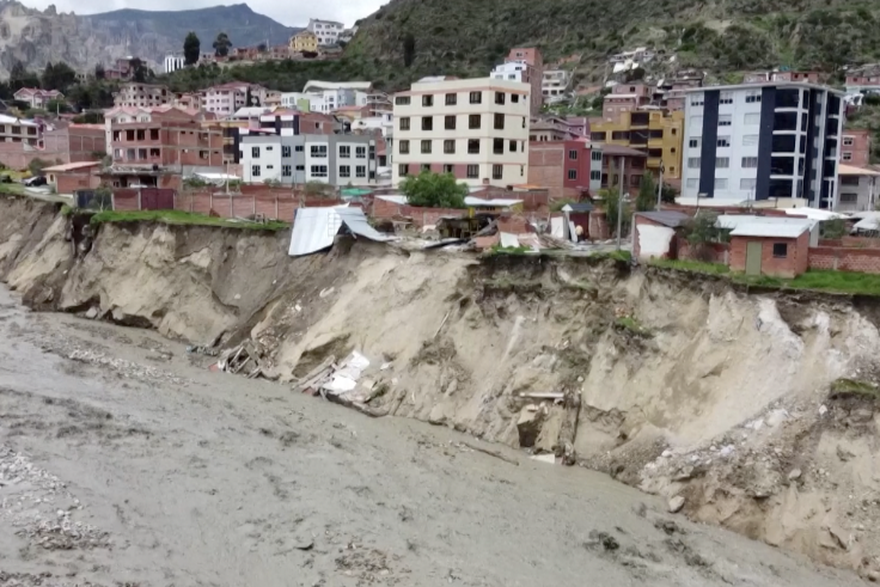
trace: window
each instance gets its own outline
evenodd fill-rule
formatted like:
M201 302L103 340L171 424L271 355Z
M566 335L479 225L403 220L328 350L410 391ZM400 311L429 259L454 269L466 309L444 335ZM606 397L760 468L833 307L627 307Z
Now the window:
M295 145L294 151L297 152L304 152L304 145Z
M473 115L469 115L469 129L481 129L481 115L475 114L471 114Z
M356 147L356 158L366 158L366 148L363 146L360 146Z
M260 156L260 147L252 147L252 157L255 158L259 158Z
M510 140L509 143L509 152L513 152L511 153L517 152L517 142L514 140Z
M310 153L312 157L321 158L327 158L327 145L314 145L310 147Z
M430 154L432 151L432 141L430 140L422 140L421 143L420 147L422 155L423 154Z
M590 180L592 181L596 181L601 180L601 172L597 170L592 170L590 173Z
M741 168L757 168L758 164L758 157L743 157L741 163Z
M858 193L840 193L840 203L845 204L856 204L858 201Z
M505 122L505 115L501 113L495 113L494 116L494 129L499 130L503 130Z
M748 103L757 103L761 102L761 94L758 92L750 92L746 95L745 102Z
M482 102L482 92L470 92L469 95L469 100L470 104L481 104Z
M756 178L744 178L740 180L740 190L751 190L755 189L756 185Z
M730 147L730 138L725 136L726 137L719 137L716 142L716 146L719 147Z
M686 187L690 189L695 189L699 187L699 179L697 178L689 178L686 183Z
M731 92L720 92L719 104L733 104L733 96Z
M731 115L720 115L719 118L718 122L718 126L731 126L732 122L732 118Z
M688 164L688 168L693 169L699 169L700 167L700 162L701 162L700 158L689 158L687 164Z
M339 147L339 157L342 158L350 158L350 146L346 145L342 145L340 146Z
M328 167L325 165L311 165L310 170L312 177L328 177Z
M258 165L253 165L251 168L251 172L253 177L259 177L261 174L261 167Z
M292 175L292 166L290 165L282 165L282 176L285 177L291 177Z
M339 167L339 176L345 178L349 178L351 175L351 169L349 165L344 165Z
M411 104L411 100L410 96L398 96L396 97L395 98L395 105L409 105Z
M493 154L504 154L504 139L496 138L493 141Z
M569 150L568 153L568 158L571 160L577 160L578 158L578 154L577 150Z
M408 165L406 164L399 164L398 169L398 175L401 176L406 176L408 173Z
M444 122L444 126L446 130L456 130L456 116L452 115L446 115Z
M454 154L456 149L455 148L456 143L455 140L451 140L447 139L448 140L444 140L444 154Z
M520 98L519 94L513 93L511 95L511 102L514 103L518 103Z
M851 137L843 137L843 146L852 146L854 143L854 139Z
M457 94L453 93L446 94L444 103L448 106L456 105L457 103Z
M716 158L716 169L721 169L730 167L729 166L729 158L725 157L720 157Z
M594 161L601 161L602 159L602 154L601 150L595 149L591 152L591 160Z
M787 243L773 243L773 258L787 258Z
M426 117L422 117L421 124L421 129L424 131L433 131L433 117L428 116Z
M305 170L305 166L303 165L297 165L296 167L296 171L303 171Z
M271 146L267 146L266 149L267 153L269 151L273 151L273 147Z
M845 161L851 161L852 159L852 153L850 152L843 152L842 155L842 160Z
M468 154L480 154L480 139L468 139Z
M401 117L400 120L399 127L401 131L406 131L410 130L410 117Z
M521 126L524 130L526 127L526 117L523 117L522 120Z
M758 145L759 139L759 135L744 135L742 142L743 146L753 146Z
M494 164L492 168L492 175L493 179L500 180L503 176L503 166L499 164Z
M495 104L501 105L505 104L505 93L503 92L495 92Z
M704 94L702 93L691 95L690 100L690 106L704 106Z
M399 153L402 154L409 154L410 152L410 141L408 140L400 140L399 143Z
M291 157L291 147L288 145L283 145L282 148L282 157Z
M571 170L568 170L568 179L571 180L576 180L577 178L577 170L573 169L569 169Z
M443 167L443 173L447 173L451 174L455 172L454 171L453 165L448 164L444 164Z
M715 190L727 190L728 186L728 180L725 178L715 178L714 185Z
M422 106L425 107L429 107L433 106L433 95L428 94L422 96Z
M744 124L749 125L756 125L760 123L760 113L746 113L743 118Z
M471 179L479 177L479 165L467 165L466 172L466 176Z
M356 166L356 177L358 178L362 178L366 177L366 166L361 165L357 165L359 166Z

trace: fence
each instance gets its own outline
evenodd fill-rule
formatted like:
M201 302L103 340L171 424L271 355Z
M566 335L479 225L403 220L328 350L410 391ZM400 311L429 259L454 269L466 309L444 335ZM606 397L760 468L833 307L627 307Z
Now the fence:
M880 249L874 248L865 248L820 246L809 248L809 269L817 269L836 270L880 274Z

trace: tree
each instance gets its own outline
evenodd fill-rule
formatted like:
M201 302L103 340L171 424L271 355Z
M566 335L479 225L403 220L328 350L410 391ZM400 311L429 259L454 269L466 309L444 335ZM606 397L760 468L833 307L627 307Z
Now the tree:
M455 176L449 173L438 174L428 171L423 171L417 176L407 176L400 185L400 191L407 197L408 203L415 206L441 208L465 208L465 198L469 192L466 184L457 182Z
M32 176L40 175L43 169L52 165L52 162L44 160L39 158L35 158L28 163L28 169Z
M673 186L667 183L663 183L661 190L661 202L666 203L674 204L676 197L678 197L679 193Z
M24 87L40 87L39 75L26 69L22 62L16 61L13 65L10 71L10 76L9 83L10 89L13 93L18 90Z
M142 60L138 58L133 58L130 63L132 78L133 81L139 83L145 83L154 77L153 73Z
M615 185L610 188L600 190L599 195L603 200L607 223L610 233L615 234L617 230L618 216L618 212L620 205L619 185ZM630 204L624 201L622 207L622 216L620 217L622 237L628 232L628 228L631 216L631 208Z
M94 75L95 79L100 80L104 79L106 74L105 69L102 64L96 64L94 71Z
M199 61L201 53L200 41L195 32L190 31L186 37L183 46L184 60L186 65L195 65Z
M701 211L688 221L684 229L684 234L693 251L693 255L697 260L709 262L713 259L711 243L726 240L726 234L716 227L718 216L716 213L712 212Z
M822 237L826 239L834 239L832 240L840 239L847 234L847 226L845 221L841 218L834 218L821 222L821 229Z
M640 183L638 196L636 200L636 211L649 211L654 209L656 204L656 187L651 173L645 173L642 177Z
M220 32L217 37L213 44L216 56L224 57L228 55L229 50L232 44L226 32Z
M78 83L76 72L69 66L65 63L61 63L53 64L49 62L44 69L41 78L41 87L46 90L57 90L65 94L70 88Z

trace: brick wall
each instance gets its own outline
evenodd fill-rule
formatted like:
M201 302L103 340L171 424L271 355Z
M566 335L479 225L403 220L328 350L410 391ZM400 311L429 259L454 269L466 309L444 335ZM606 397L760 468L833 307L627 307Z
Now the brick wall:
M594 210L589 213L589 228L588 233L591 239L598 240L608 240L611 236L611 232L608 226L605 211Z
M767 275L792 278L806 271L809 265L810 249L809 244L810 232L805 232L796 239L740 237L732 237L730 245L730 268L735 271L746 271L746 253L749 242L760 242L762 246L761 267L761 273ZM784 243L788 245L786 258L778 258L773 256L773 244Z
M809 269L817 269L836 270L880 274L880 250L873 248L861 248L820 246L809 248Z
M730 261L730 245L726 243L708 243L700 248L699 254L694 250L686 239L676 236L677 255L677 259L688 260L701 261L728 265Z
M56 173L56 191L60 194L70 194L77 190L88 189L96 189L100 184L100 179L89 170L83 171L76 171Z
M175 199L175 209L202 214L214 213L222 217L249 217L260 213L266 218L292 222L295 210L301 207L312 207L335 206L343 204L343 200L326 198L309 198L302 194L295 194L289 189L280 189L265 188L261 190L246 190L253 192L232 195L216 194L211 190L189 191L178 193Z
M880 239L876 238L857 237L845 236L840 239L819 239L819 247L836 247L861 248L880 249Z

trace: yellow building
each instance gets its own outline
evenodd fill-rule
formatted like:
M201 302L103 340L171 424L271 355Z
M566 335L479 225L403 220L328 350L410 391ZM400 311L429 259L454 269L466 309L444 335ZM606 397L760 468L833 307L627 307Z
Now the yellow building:
M304 30L290 38L290 49L294 52L318 52L318 38L312 31Z
M664 178L680 180L682 171L682 163L684 119L684 111L678 111L667 114L661 111L639 111L623 112L617 121L602 121L591 124L591 141L623 146L640 150L647 154L646 167L657 176L662 161L664 167Z

